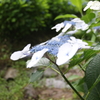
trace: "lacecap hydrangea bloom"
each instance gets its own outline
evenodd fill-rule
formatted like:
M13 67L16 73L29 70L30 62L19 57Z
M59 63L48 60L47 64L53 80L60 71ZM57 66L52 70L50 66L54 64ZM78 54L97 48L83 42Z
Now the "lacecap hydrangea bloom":
M27 63L27 68L31 68L32 67L39 62L39 60L43 57L46 52L48 52L50 54L55 55L53 56L57 57L56 62L57 65L61 65L64 64L70 60L76 53L79 49L86 48L90 48L87 43L82 41L83 40L77 39L75 37L68 35L64 34L66 35L62 35L62 33L45 42L39 44L31 48L29 47L32 45L28 44L26 47L25 46L23 50L14 52L11 56L10 58L13 60L17 60L25 57L28 56L32 55L32 57L28 64Z

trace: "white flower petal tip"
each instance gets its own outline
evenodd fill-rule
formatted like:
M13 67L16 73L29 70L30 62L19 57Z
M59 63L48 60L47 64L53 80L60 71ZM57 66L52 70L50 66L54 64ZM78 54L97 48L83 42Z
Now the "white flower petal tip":
M31 46L31 44L29 44L25 46L22 51L29 51L29 50Z
M56 29L56 33L57 32L62 28L64 27L64 23L62 23L64 22L60 23L51 28L52 29Z
M87 6L82 10L85 11L89 8L90 8L93 3L93 1L89 1L87 5Z
M29 44L22 49L24 50L14 52L10 57L11 60L18 60L25 57L31 53L29 51L31 44Z
M27 65L27 68L30 68L34 66L43 56L48 50L49 49L44 49L42 50L37 52L33 54L33 55L30 61Z
M62 31L63 33L67 31L72 25L73 24L67 23L65 27L64 27Z
M21 51L17 51L13 53L10 57L11 60L16 60L20 59L21 55L22 57L22 52Z

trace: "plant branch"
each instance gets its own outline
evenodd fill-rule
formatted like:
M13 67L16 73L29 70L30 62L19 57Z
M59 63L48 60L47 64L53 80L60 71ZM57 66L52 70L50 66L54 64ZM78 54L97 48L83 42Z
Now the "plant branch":
M72 85L65 76L57 64L49 58L49 57L46 53L46 56L52 63L56 65L61 75L68 84L74 91L80 98L81 100L85 100L84 99L79 93Z

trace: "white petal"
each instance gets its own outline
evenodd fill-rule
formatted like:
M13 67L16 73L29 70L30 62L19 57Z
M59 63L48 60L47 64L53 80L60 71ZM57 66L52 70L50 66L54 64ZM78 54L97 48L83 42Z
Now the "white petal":
M100 2L98 1L94 1L93 5L89 8L95 10L100 10Z
M76 42L77 39L74 37L72 36L70 37L71 41Z
M25 50L25 52L30 50L30 48L31 44L29 44L25 46L22 51L24 52Z
M77 40L75 37L71 36L70 39L72 40L68 40L69 43L74 44L78 41Z
M14 52L11 56L10 59L12 60L16 60L26 57L29 53L29 51L31 44L27 44L29 45L25 46L23 50Z
M59 36L63 36L64 34L64 32L62 32L57 35L59 38Z
M23 55L22 51L17 51L13 53L10 58L12 60L16 60L21 59L19 58Z
M68 43L66 43L62 45L59 49L57 56L58 58L62 55L65 55L67 53L65 52L70 52L71 48L71 45Z
M57 37L59 36L57 36L53 37L50 41L59 41L61 40Z
M68 22L64 28L63 28L62 32L66 32L72 25L69 23Z
M64 22L60 23L51 28L52 29L56 29L56 33L57 32L62 28L64 27L64 23L62 23Z
M36 64L43 56L48 50L49 49L44 49L42 50L37 52L33 54L32 58L29 63L28 62L27 68L30 68Z
M64 64L67 62L74 56L76 52L78 51L79 47L78 44L75 44L72 46L71 45L69 46L69 44L67 43L65 45L62 46L62 48L60 48L59 52L58 52L58 57L56 63L57 63L57 65L61 65ZM66 51L63 53L63 50ZM65 48L63 46L65 46ZM62 49L62 50L61 49Z
M93 5L93 1L89 1L87 5L84 9L85 12L88 8L92 7L90 6Z
M71 35L77 32L79 30L75 29L74 31L69 31L65 34L70 34Z
M75 18L70 21L74 22L81 22L80 18Z

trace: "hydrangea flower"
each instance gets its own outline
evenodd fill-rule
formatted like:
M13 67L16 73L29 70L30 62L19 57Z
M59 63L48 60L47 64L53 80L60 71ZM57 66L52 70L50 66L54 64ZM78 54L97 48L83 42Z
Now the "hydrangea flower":
M84 8L84 12L85 11L90 8L90 9L95 10L100 10L100 2L98 1L90 1L86 4L88 5Z
M85 23L83 20L80 19L80 18L74 18L74 19L72 19L71 21L65 21L56 25L50 29L56 29L56 32L60 31L62 29L62 31L60 32L64 33L73 26L75 29L74 31L71 31L69 33L67 32L67 34L72 34L74 33L80 29L84 31L84 30L87 30L89 28L89 25ZM63 29L62 28L63 28Z
M83 48L89 48L89 46L87 46L88 44L79 39L76 39L76 38L69 35L59 35L55 37L54 37L50 40L47 41L35 46L30 49L30 44L27 45L23 50L15 52L11 55L11 59L13 60L17 60L27 56L31 54L32 54L32 57L30 61L27 66L27 68L31 68L33 66L43 57L46 52L47 52L55 56L56 58L57 56L57 61L55 62L59 65L61 65L65 63L69 60L75 55L78 50L78 49Z

